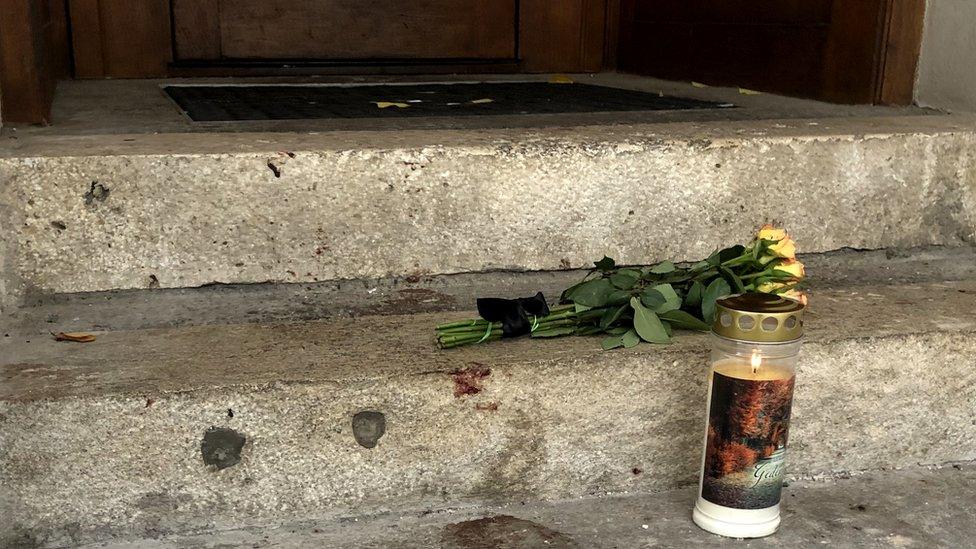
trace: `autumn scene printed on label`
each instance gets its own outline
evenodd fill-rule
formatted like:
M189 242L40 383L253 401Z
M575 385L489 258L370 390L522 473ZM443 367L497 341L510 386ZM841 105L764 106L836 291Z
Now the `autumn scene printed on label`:
M776 505L780 500L793 390L795 378L757 381L729 377L715 372L710 403L702 492L703 499L716 504L737 509L761 509Z

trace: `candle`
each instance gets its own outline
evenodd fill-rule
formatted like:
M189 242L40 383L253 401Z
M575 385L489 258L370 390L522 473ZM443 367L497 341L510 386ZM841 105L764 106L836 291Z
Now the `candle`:
M774 533L780 522L780 501L795 376L795 363L800 343L802 324L800 317L803 304L768 294L743 294L718 301L713 340L714 344L707 402L707 423L698 498L693 515L696 524L710 532L731 537L760 537Z

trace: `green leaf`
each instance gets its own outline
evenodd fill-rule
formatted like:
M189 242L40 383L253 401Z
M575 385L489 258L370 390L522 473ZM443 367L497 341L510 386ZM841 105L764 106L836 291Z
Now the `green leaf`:
M600 321L599 326L604 329L608 328L618 321L621 317L630 307L626 304L625 304L615 309L608 309L606 313L602 317Z
M607 278L600 278L585 282L576 289L572 294L571 298L574 303L593 308L605 306L611 293L615 289Z
M592 309L593 307L586 306L579 303L574 303L574 310L577 314L578 313L584 312Z
M621 336L622 341L625 348L631 348L638 345L640 342L640 337L634 329L629 330Z
M705 260L697 262L690 267L691 270L700 270L705 269L710 265L708 261L706 260Z
M665 304L667 300L665 296L661 292L654 288L647 288L642 293L640 297L642 303L646 306L653 310L655 310Z
M558 327L531 333L531 338L544 338L568 335L575 333L577 327L571 326L566 326L564 327Z
M604 350L609 350L620 347L624 346L624 343L622 335L612 335L602 340L601 345Z
M640 300L636 298L631 298L631 305L634 310L634 328L639 336L644 340L653 343L667 343L671 340L668 335L667 330L658 317L654 312L643 305Z
M612 270L616 265L614 260L610 257L604 256L604 258L594 263L596 269L604 272Z
M614 335L621 335L625 333L630 329L627 327L618 326L618 327L611 328L605 331L609 334Z
M655 266L648 271L655 274L665 274L673 272L676 268L673 262L669 261L663 261Z
M669 338L671 337L673 332L672 327L670 323L665 321L661 321L661 323L665 330L667 335Z
M728 283L722 278L717 278L708 285L703 294L702 305L702 310L703 318L706 323L713 321L715 313L715 304L716 300L731 293L731 289Z
M702 331L709 331L711 326L689 313L681 310L673 310L661 314L660 318L667 321L675 327L680 329L684 329Z
M745 288L743 282L731 269L724 267L719 267L720 272L727 282L729 282L732 288L734 288L736 293L745 293Z
M636 273L632 270L624 270L621 270L611 275L609 279L613 286L621 290L630 290L636 283L641 273Z
M704 290L704 286L698 281L694 281L691 286L684 300L685 307L696 307L700 305L702 301L702 297Z
M632 293L628 290L615 290L608 295L607 305L612 306L626 305L628 303Z
M664 304L651 308L657 313L659 313L680 308L682 301L674 289L671 284L659 284L651 289L655 290L663 296L665 300Z

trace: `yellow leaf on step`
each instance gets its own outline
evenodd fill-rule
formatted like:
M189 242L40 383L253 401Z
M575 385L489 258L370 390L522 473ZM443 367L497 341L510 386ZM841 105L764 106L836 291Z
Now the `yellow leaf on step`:
M67 341L84 343L91 342L96 340L96 336L88 333L70 333L61 332L53 334L55 341Z
M574 83L574 80L568 76L563 74L559 74L555 75L552 75L549 80L549 83L556 84L570 84Z
M758 95L762 94L762 92L754 90L739 87L738 92L743 95Z
M381 109L385 109L391 107L404 108L408 108L410 105L406 103L400 102L375 101L376 106Z
M705 88L709 87L706 84L694 81L693 82L692 80L691 85L696 88Z
M471 104L483 104L492 103L494 99L486 98L481 98L483 99L478 99L470 101Z

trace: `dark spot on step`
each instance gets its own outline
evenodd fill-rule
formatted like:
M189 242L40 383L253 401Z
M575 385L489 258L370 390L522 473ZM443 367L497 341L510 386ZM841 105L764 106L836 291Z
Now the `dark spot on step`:
M366 448L374 448L377 444L379 439L385 434L386 428L386 420L384 414L376 411L361 411L354 415L352 422L353 433L357 443Z
M466 395L472 395L480 393L483 389L483 381L491 374L491 370L487 367L479 363L473 363L471 367L455 371L451 374L454 381L454 393L455 397L459 398Z
M521 519L507 515L496 516L461 522L445 526L441 537L445 546L463 549L481 549L535 547L570 549L580 547L569 536L531 521Z
M851 510L855 510L863 512L867 510L867 507L863 504L857 504L859 505L851 506Z
M212 427L204 433L201 445L201 452L204 463L219 470L236 465L241 461L241 453L247 438L233 429Z
M271 170L274 175L275 178L280 178L282 174L282 172L280 168L273 163L274 162L269 161L268 163L267 161L267 167Z
M90 189L83 195L86 205L94 207L99 203L103 202L108 199L111 192L109 188L96 181L92 181L90 185Z
M59 231L63 231L67 228L66 224L62 221L58 220L50 221L50 225L55 229Z
M480 403L476 404L475 409L481 411L489 411L494 412L498 410L499 406L499 402L491 402L487 403Z
M155 402L156 401L152 398L148 398L146 399L145 408L148 408L152 406Z
M635 467L630 471L635 475L639 475L643 473L643 470L637 467Z
M160 287L160 283L158 277L154 274L150 274L149 277L149 282L148 287L151 288L158 288Z
M234 418L234 411L230 408L228 408L227 411L227 417L230 418Z

